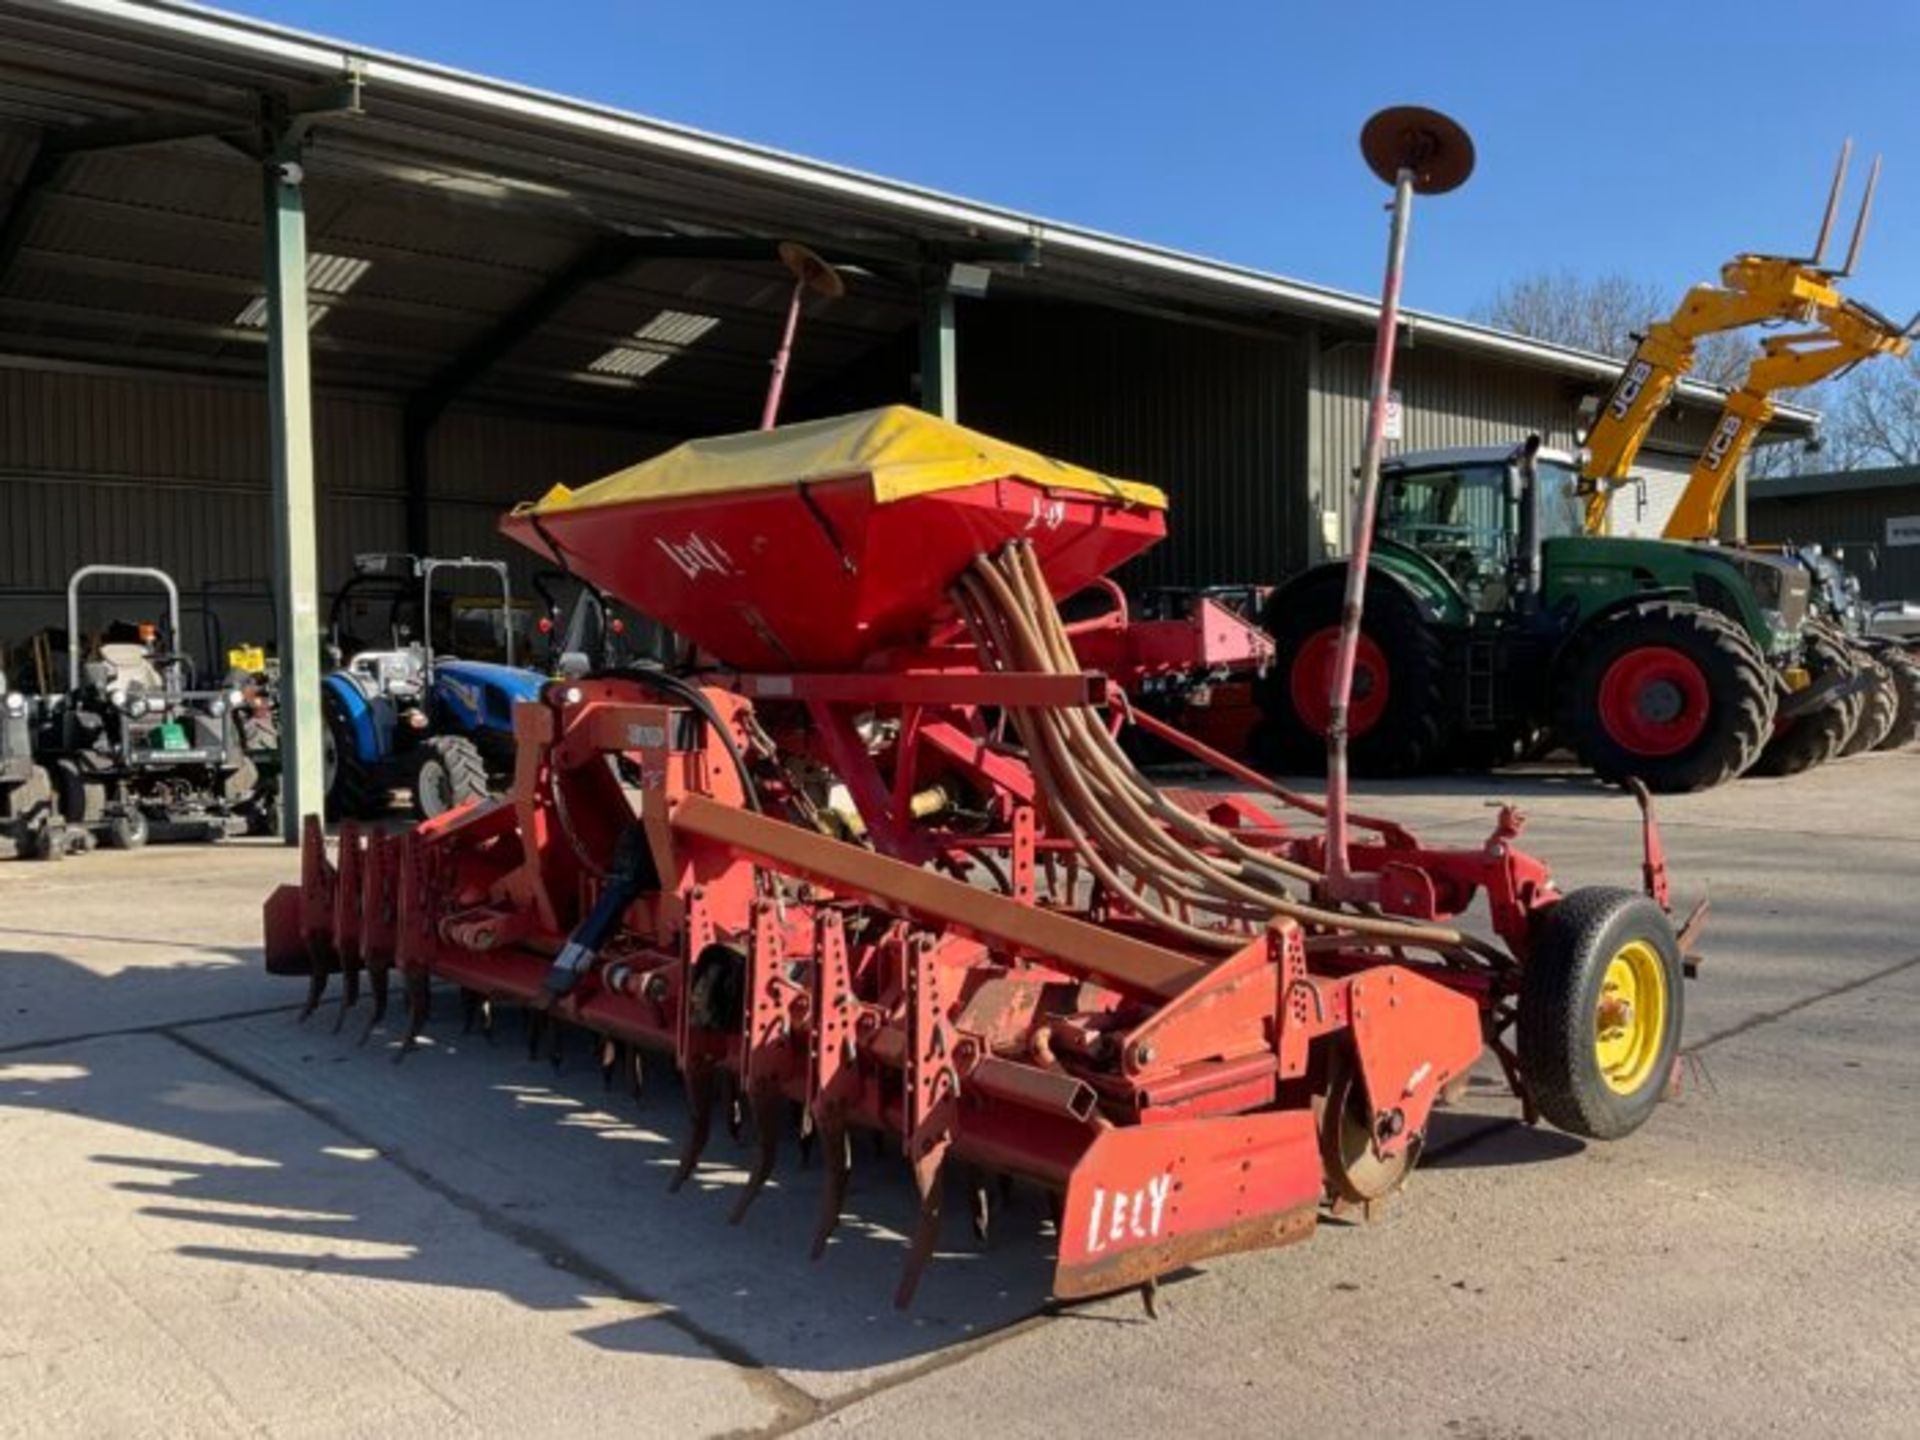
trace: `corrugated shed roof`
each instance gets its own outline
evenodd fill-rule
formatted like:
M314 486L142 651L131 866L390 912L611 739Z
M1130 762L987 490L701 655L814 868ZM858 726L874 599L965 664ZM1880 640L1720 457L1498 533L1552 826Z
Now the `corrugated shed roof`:
M127 0L0 0L0 176L20 177L36 130L134 114L179 113L244 124L261 89L285 91L359 73L366 114L317 129L308 198L313 247L372 259L369 275L316 326L316 368L375 384L410 386L607 231L781 236L911 256L917 247L985 239L1037 243L1042 268L1006 281L1057 294L1121 297L1275 324L1371 325L1377 306L1367 298L988 205L581 101L192 6ZM257 248L258 179L247 160L212 140L85 156L69 165L0 294L0 345L21 334L84 355L148 342L211 363L246 365L248 338L224 318L232 278L248 274ZM655 261L601 286L488 375L487 386L579 398L593 358L620 340L635 309L707 298L732 316L724 340L742 356L767 352L785 290L775 266L703 267L695 280ZM799 384L915 323L913 291L879 272L856 279L851 303L818 308L797 364ZM1417 311L1406 322L1422 343L1474 351L1600 384L1618 369L1612 359ZM728 367L726 352L683 366L694 350L635 383L639 390L697 392ZM1784 406L1775 428L1803 433L1816 417ZM1720 392L1688 381L1681 393L1712 402ZM89 288L76 296L76 261Z

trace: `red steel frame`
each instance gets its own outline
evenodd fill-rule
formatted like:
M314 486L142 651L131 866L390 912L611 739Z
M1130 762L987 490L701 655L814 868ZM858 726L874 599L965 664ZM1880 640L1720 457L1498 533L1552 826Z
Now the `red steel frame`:
M938 1234L942 1166L958 1159L1063 1192L1055 1294L1073 1298L1138 1284L1200 1258L1302 1238L1324 1193L1321 1140L1311 1102L1334 1050L1359 1069L1377 1154L1389 1160L1420 1140L1433 1103L1492 1043L1525 1094L1499 1031L1508 1021L1535 914L1558 899L1545 867L1516 846L1521 817L1505 808L1483 846L1434 850L1391 822L1352 817L1374 839L1351 846L1350 869L1383 914L1444 922L1484 893L1507 959L1467 965L1276 921L1223 961L1174 947L1078 872L1071 845L1047 832L1026 767L994 738L988 706L1085 706L1110 698L1098 675L981 673L949 654L919 668L863 673L737 676L701 689L727 737L675 694L639 674L555 682L516 714L518 761L512 792L392 836L343 827L331 860L317 820L306 825L301 885L276 892L266 908L268 968L310 976L310 1009L337 970L346 1009L368 976L379 1022L393 969L407 984L410 1044L425 1019L430 980L537 1008L617 1042L670 1053L685 1077L694 1120L680 1178L699 1162L724 1079L754 1111L761 1150L738 1208L743 1212L771 1171L784 1115L800 1109L826 1142L829 1171L815 1253L826 1244L844 1192L844 1137L853 1127L895 1134L912 1165L924 1208L899 1298L908 1298ZM777 779L750 796L729 751L769 734L781 753L818 758L849 788L872 848L795 824ZM570 989L550 989L557 962L608 884L610 860L627 830L642 838L648 876ZM1246 842L1318 868L1327 859L1323 834L1294 832L1270 807L1241 796L1188 796ZM1140 723L1294 808L1319 810L1145 716ZM965 821L916 818L915 798L928 791L973 796ZM1003 879L999 892L959 878L983 862ZM891 744L875 744L874 716L896 727Z

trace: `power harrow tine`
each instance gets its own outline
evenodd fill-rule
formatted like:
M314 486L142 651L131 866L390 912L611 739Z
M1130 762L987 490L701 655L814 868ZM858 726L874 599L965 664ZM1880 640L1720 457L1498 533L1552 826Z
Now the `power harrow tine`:
M729 1218L729 1224L738 1225L744 1220L748 1210L770 1178L777 1163L779 1138L786 1119L787 1101L779 1091L769 1086L750 1091L750 1103L756 1146L756 1158Z
M365 861L361 926L361 944L371 999L371 1011L357 1043L364 1045L385 1019L390 1001L390 978L396 943L396 897L402 841L398 836L375 834L368 838Z
M696 1178L718 1125L754 1144L727 1219L739 1225L774 1179L785 1129L797 1119L800 1163L823 1157L809 1254L820 1261L841 1231L857 1131L909 1163L918 1209L893 1298L910 1304L941 1244L947 1186L964 1183L970 1232L985 1247L1016 1182L1039 1192L1054 1222L1053 1295L1066 1300L1137 1289L1151 1312L1158 1277L1217 1257L1304 1240L1329 1201L1366 1210L1401 1189L1420 1154L1432 1109L1492 1049L1526 1110L1584 1134L1624 1133L1646 1109L1602 1128L1555 1107L1568 1078L1528 1076L1516 1036L1522 977L1577 975L1592 939L1562 935L1577 920L1636 938L1636 985L1663 983L1641 960L1679 959L1658 895L1599 891L1568 907L1507 810L1485 844L1439 850L1390 822L1355 816L1336 863L1329 835L1294 831L1270 805L1323 813L1283 791L1258 799L1162 792L1137 770L1115 736L1126 714L1101 675L1082 669L1055 600L1158 535L1158 513L1124 491L1045 488L999 470L950 513L936 494L896 543L954 559L923 627L855 610L926 586L921 562L894 580L858 564L781 593L702 550L697 626L779 613L789 671L620 669L554 681L516 710L514 792L386 837L346 824L331 854L317 818L304 825L300 885L277 890L264 909L268 969L305 978L310 1015L340 970L343 1016L366 974L378 1026L397 970L407 1013L396 1062L420 1046L436 982L460 993L461 1033L490 1035L499 1005L521 1008L527 1060L559 1064L576 1029L608 1094L620 1073L642 1099L649 1051L679 1068L689 1116L668 1191ZM879 544L858 480L817 485L837 534ZM700 520L744 555L767 521L739 527L723 493ZM1661 1055L1678 1043L1678 988L1658 1011L1672 1029L1647 1041ZM1462 931L1456 919L1485 898L1494 939ZM719 632L708 647L723 665L742 666ZM762 485L753 504L800 503ZM796 532L816 533L819 516L795 510ZM829 625L817 607L854 606Z
M816 1261L823 1257L843 1212L851 1174L851 1143L844 1113L837 1104L828 1106L817 1118L825 1165L825 1176L820 1198L817 1221L810 1248L810 1258Z
M335 1034L342 1032L348 1012L358 1003L362 968L362 920L366 877L362 831L357 823L348 820L339 827L337 843L337 868L335 884L335 906L332 924L333 945L342 977L342 993L332 1029Z
M430 978L425 972L407 972L404 982L404 991L407 1004L407 1024L401 1044L394 1057L396 1065L417 1049L430 1016L431 1004Z
M932 1259L940 1239L947 1145L941 1141L913 1162L914 1180L920 1196L920 1209L894 1298L895 1309L904 1309L910 1306L928 1262Z
M710 1139L713 1116L719 1085L717 1067L711 1056L695 1056L685 1067L685 1082L690 1118L689 1131L677 1169L669 1184L669 1193L678 1193L694 1173Z

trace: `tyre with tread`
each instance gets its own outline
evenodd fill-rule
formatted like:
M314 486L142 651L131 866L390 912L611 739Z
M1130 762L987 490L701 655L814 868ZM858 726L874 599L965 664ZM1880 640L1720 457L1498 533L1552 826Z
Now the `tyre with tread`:
M1894 720L1887 733L1876 748L1883 751L1902 749L1920 739L1920 663L1902 649L1886 649L1878 657L1890 673L1896 700Z
M150 833L148 820L144 813L135 806L124 810L110 819L107 828L107 842L111 848L130 851L144 847L148 841Z
M430 819L471 801L485 798L489 793L489 781L484 759L472 741L458 735L436 735L421 741L416 750L413 790L413 808L419 819Z
M360 760L353 740L350 722L330 695L323 706L323 789L327 818L369 818L386 809L387 793L365 763Z
M1862 692L1856 691L1840 699L1783 723L1769 740L1752 769L1757 776L1788 777L1802 773L1839 756L1859 723L1864 702ZM1813 685L1825 685L1835 677L1850 680L1858 673L1852 650L1840 636L1822 627L1809 625L1806 635L1806 665Z
M1596 619L1573 637L1556 666L1557 729L1585 766L1604 779L1618 784L1637 777L1653 791L1672 793L1706 789L1733 779L1754 763L1773 728L1776 686L1763 656L1744 630L1716 611L1682 601L1654 600Z
M1393 580L1374 579L1367 588L1349 722L1349 758L1354 774L1373 777L1421 773L1437 765L1451 742L1454 729L1445 691L1445 662L1443 638L1426 621L1413 599ZM1328 689L1344 601L1345 570L1338 568L1273 597L1261 621L1274 640L1276 660L1255 689L1264 720L1256 744L1263 764L1292 773L1314 773L1324 769Z
M1861 695L1862 705L1860 717L1852 733L1840 752L1840 758L1846 758L1878 749L1892 729L1897 715L1898 697L1891 670L1878 657L1856 645L1854 655L1857 666L1869 677L1870 685Z
M1624 889L1597 887L1572 891L1539 922L1522 976L1517 1021L1519 1066L1541 1115L1563 1131L1591 1140L1622 1138L1643 1124L1660 1100L1678 1052L1684 1014L1682 957L1668 916L1647 896Z
M44 766L32 765L27 782L7 798L16 840L16 854L29 859L57 861L66 858L66 836L52 777Z

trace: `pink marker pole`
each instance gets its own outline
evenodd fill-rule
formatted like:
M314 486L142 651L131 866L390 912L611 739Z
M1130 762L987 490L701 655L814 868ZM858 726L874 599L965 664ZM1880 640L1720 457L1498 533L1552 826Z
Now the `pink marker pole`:
M1348 786L1349 714L1371 553L1399 317L1406 245L1413 194L1441 193L1463 183L1473 166L1473 146L1465 131L1446 116L1416 107L1398 107L1375 114L1362 131L1362 151L1371 169L1393 187L1389 246L1375 345L1368 422L1361 466L1359 494L1354 508L1340 634L1330 686L1327 738L1326 891L1333 899L1371 899L1349 865Z

